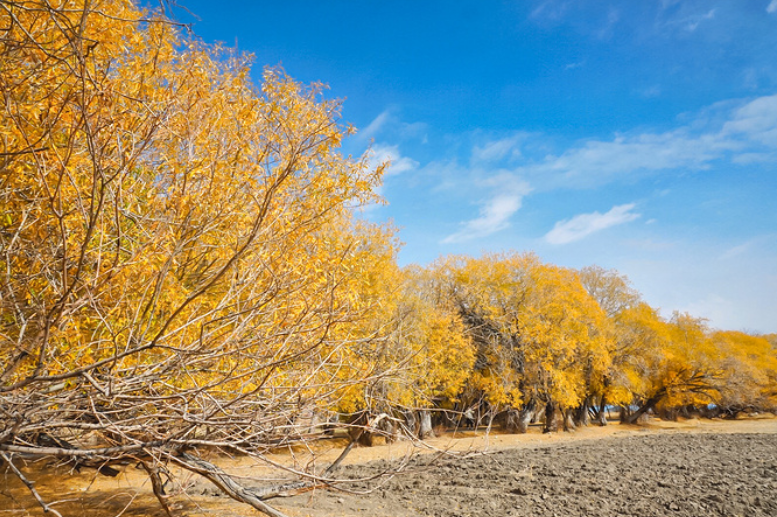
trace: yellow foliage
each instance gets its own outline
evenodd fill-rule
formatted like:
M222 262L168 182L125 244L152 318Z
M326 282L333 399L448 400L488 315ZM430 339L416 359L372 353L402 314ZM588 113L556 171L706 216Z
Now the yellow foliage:
M473 387L483 391L491 403L518 407L528 399L552 400L567 408L577 406L586 395L591 384L597 382L610 365L608 323L604 313L596 302L584 289L574 271L542 263L532 254L496 254L477 258L452 257L439 263L435 274L449 282L448 291L451 301L461 313L479 347L480 365L472 378Z
M644 303L624 311L617 316L618 356L618 374L615 384L621 397L627 392L639 402L649 401L653 405L664 407L675 407L685 405L705 406L718 400L720 392L721 360L720 351L711 337L704 321L685 314L675 313L671 321L665 321L655 311ZM622 399L618 401L625 404L633 401Z
M250 80L250 59L184 36L171 24L127 1L67 0L58 9L41 0L2 4L0 19L3 28L0 108L2 153L0 188L4 218L0 234L3 320L0 335L0 382L7 391L66 379L79 379L65 390L83 389L89 371L95 383L113 377L111 397L143 392L162 396L189 392L188 409L252 392L260 408L313 396L331 401L341 396L336 390L370 374L370 369L351 359L360 345L383 336L381 298L386 264L393 265L396 246L392 230L356 222L352 207L374 200L382 169L369 170L366 156L354 161L337 151L345 130L338 124L339 103L323 99L321 85L303 86L278 69L266 69L259 89Z
M752 405L769 408L777 407L777 355L767 336L754 336L742 332L728 331L717 331L711 337L720 351L723 374L721 405L743 408Z

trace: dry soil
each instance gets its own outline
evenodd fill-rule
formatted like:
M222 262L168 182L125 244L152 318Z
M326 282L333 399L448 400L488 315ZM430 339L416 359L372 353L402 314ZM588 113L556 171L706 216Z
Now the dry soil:
M477 433L434 439L426 453L413 457L399 476L379 477L382 472L393 470L408 450L408 444L354 450L340 474L345 477L364 478L379 476L377 480L355 482L350 489L369 493L357 494L319 490L271 502L293 517L368 516L372 517L439 516L664 516L777 516L777 418L729 422L717 421L656 422L642 428L613 425L603 428L587 428L572 434L542 435L536 429L527 435L487 435ZM54 506L65 516L110 516L123 512L123 516L162 516L141 473L129 469L113 480L85 472L68 477L56 470L46 473L42 463L26 467L46 499L60 501ZM258 515L253 509L237 504L197 481L189 487L190 496L178 498L179 512L192 516L227 517ZM0 516L43 515L19 484L0 469ZM225 466L249 474L248 466L223 462ZM448 455L433 452L448 449Z

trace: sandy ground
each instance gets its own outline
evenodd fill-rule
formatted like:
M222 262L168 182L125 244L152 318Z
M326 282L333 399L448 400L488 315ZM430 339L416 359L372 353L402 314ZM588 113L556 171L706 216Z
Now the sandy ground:
M643 427L613 425L580 429L576 433L543 434L536 428L526 435L467 433L433 439L422 449L406 443L353 450L339 472L342 477L361 478L379 476L374 481L358 481L349 487L360 494L318 490L287 498L273 499L271 503L292 517L388 516L590 516L631 515L642 517L665 515L777 516L777 418L763 418L733 421L710 420L675 422L654 421ZM163 516L141 471L130 467L113 479L85 471L71 474L39 462L25 468L43 496L66 517L99 517L117 515L144 517ZM176 497L178 513L196 517L232 517L258 515L254 510L215 493L205 481L183 479L190 495ZM0 467L0 516L44 515L18 481ZM220 462L233 473L262 478L268 472L238 460ZM296 450L273 459L290 464L304 465L310 460L305 451ZM405 461L410 452L424 452L411 459L400 476L380 478L380 474ZM338 454L336 441L320 461L324 464Z

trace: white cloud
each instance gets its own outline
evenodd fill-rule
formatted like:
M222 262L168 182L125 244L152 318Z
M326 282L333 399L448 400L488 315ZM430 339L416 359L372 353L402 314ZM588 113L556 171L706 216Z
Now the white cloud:
M687 34L695 32L702 23L715 18L716 12L715 8L700 13L700 4L707 5L709 3L699 2L677 1L679 2L662 2L662 7L658 14L658 16L656 28L660 31L682 31Z
M527 183L515 179L508 175L501 175L491 179L491 183L498 188L500 192L483 205L478 217L462 223L459 231L445 238L440 242L447 244L467 241L486 236L507 228L509 224L509 219L520 209L523 197L531 191Z
M586 60L584 60L577 62L569 63L564 66L565 70L571 70L583 67L586 63Z
M536 19L546 19L556 21L564 17L569 7L569 3L565 1L551 0L547 0L543 2L531 12L530 17Z
M750 254L758 255L760 253L753 253L759 249L763 249L777 242L777 234L765 234L753 238L741 244L731 247L723 252L720 258L723 260L737 259L743 256Z
M685 29L690 32L694 32L702 21L714 18L715 14L715 9L712 9L705 14L696 16L686 22Z
M769 13L773 13L777 12L777 0L772 0L767 7L766 10Z
M364 140L368 140L374 137L387 122L391 117L389 110L385 110L377 116L367 127L358 133L358 137Z
M611 141L589 140L579 147L570 149L559 156L549 156L541 163L523 168L524 172L544 182L549 182L551 187L585 187L608 182L618 177L640 171L656 171L679 168L702 169L711 161L720 157L724 149L719 146L715 138L694 138L681 131L675 131L661 134L645 134L629 137L620 136Z
M758 159L762 161L774 160L774 153L763 153L763 145L777 150L777 95L755 99L729 112L717 129L711 128L709 120L700 125L707 130L699 133L699 128L693 120L690 125L662 133L644 133L619 135L608 141L591 139L568 149L560 155L549 155L540 161L517 169L516 173L531 180L533 185L546 189L563 187L580 188L600 185L636 174L650 174L677 169L702 170L709 168L713 162L728 157L735 163L747 163Z
M510 137L488 142L482 146L474 146L472 153L472 162L491 162L500 160L504 158L509 154L512 157L517 157L521 154L518 146L524 135L516 135Z
M744 165L764 163L773 162L777 162L777 153L742 153L732 157L732 162L737 164Z
M731 120L724 125L722 133L726 135L732 135L743 134L749 138L770 146L777 146L777 95L756 98L735 111Z
M358 131L355 136L355 140L363 145L370 141L381 140L408 141L408 140L426 142L427 138L428 124L421 122L404 122L395 114L396 108L387 108L372 120L365 128Z
M419 163L411 158L402 156L399 151L398 146L394 145L374 144L370 150L370 167L374 168L383 163L390 162L389 166L384 172L384 176L391 176L400 174L407 171L412 170L418 167Z
M614 207L605 214L594 212L590 214L580 214L570 219L557 222L552 230L545 235L545 240L552 244L564 244L580 240L589 235L607 228L629 222L639 218L641 214L630 212L636 205L632 203Z

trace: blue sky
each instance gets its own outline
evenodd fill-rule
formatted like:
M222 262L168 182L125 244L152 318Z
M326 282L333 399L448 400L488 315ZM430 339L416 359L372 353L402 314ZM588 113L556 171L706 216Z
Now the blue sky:
M193 30L207 42L220 41L256 55L256 79L265 65L281 65L297 80L329 84L329 97L344 99L343 119L361 131L346 142L344 151L357 156L371 146L375 160L393 160L381 191L389 205L369 208L364 216L377 221L393 220L404 243L400 263L427 263L442 255L530 249L548 262L578 268L593 263L625 273L648 302L666 315L677 309L708 318L712 327L777 333L777 0L447 1L185 1L181 3L198 16ZM192 20L179 10L181 20Z

